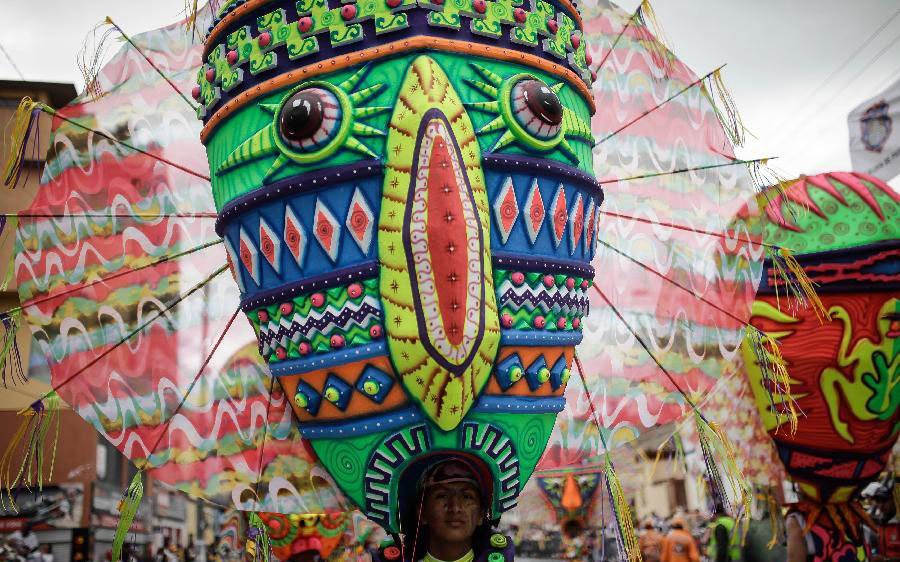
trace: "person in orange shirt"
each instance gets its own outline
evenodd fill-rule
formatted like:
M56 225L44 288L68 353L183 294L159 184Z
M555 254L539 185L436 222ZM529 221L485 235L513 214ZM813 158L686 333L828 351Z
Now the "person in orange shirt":
M667 535L663 545L661 562L700 562L700 555L698 547L695 540L686 528L687 526L685 520L680 516L675 516L671 522L672 529Z
M656 528L652 520L647 519L642 524L643 530L638 538L638 543L641 553L644 562L660 562L664 543L666 539Z

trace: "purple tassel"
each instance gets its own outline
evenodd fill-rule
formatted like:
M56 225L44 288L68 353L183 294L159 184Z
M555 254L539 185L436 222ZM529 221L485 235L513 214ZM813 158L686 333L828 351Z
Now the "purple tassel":
M25 162L28 151L29 142L32 132L37 129L36 125L41 108L35 108L31 110L26 126L22 132L22 139L17 152L14 156L15 160L15 164L9 168L4 184L12 189L18 186L21 176L22 168ZM37 143L32 146L32 158L36 159ZM35 134L40 135L37 131Z

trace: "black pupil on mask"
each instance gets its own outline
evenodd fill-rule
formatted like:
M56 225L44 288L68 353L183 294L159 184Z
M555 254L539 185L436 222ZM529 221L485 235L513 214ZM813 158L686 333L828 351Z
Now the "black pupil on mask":
M290 98L283 108L280 123L281 133L287 141L300 141L310 138L318 131L322 124L324 116L324 109L321 96L315 91L306 90L299 92Z
M540 119L546 123L552 125L557 125L561 123L563 114L563 108L556 94L545 85L535 80L529 80L523 86L523 92L525 96L526 103L530 110Z

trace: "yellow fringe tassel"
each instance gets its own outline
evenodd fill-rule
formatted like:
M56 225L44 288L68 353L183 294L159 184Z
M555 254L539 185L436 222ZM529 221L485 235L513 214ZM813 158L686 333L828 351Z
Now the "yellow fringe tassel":
M624 555L629 562L641 562L642 558L629 505L611 462L607 456L605 471L616 519L622 538L622 542L625 550Z
M773 266L777 274L783 281L786 287L793 287L802 295L804 299L812 308L821 324L829 316L815 289L815 284L809 278L805 271L788 248L781 247L776 250L778 254L777 259L772 260Z
M17 413L24 418L0 459L0 507L19 513L13 492L21 486L29 490L34 485L39 492L43 488L45 460L44 450L49 432L55 421L55 433L51 443L52 450L47 480L52 479L60 427L60 399L55 392ZM13 468L16 457L22 455L21 462L17 470Z
M197 19L199 0L185 0L186 25L188 33L193 33L196 29L196 21Z
M773 414L779 424L776 430L776 434L781 425L781 416L786 414L790 425L790 434L795 436L798 426L798 414L791 387L791 380L777 340L768 334L752 326L747 327L746 337L750 340L750 344L757 352L761 370L771 376L778 390L767 388L772 394L772 400L775 406L787 404L788 412L776 409ZM764 379L763 384L767 387L769 386Z
M649 0L643 0L638 8L636 12L637 18L643 28L654 36L645 38L651 55L657 64L663 71L665 76L668 76L671 70L670 43L661 25Z
M746 139L746 128L735 103L722 77L722 69L718 69L709 77L710 93L708 97L722 126L732 143L737 146L743 146ZM719 100L720 108L713 96Z
M708 426L715 436L718 443L724 471L734 494L744 508L737 514L736 524L742 519L745 533L749 527L749 521L751 506L752 489L737 464L735 450L730 440L721 428L715 422L709 421Z
M773 493L766 492L765 496L768 506L769 513L771 538L767 545L767 549L771 550L779 541L779 527L778 522L780 518L776 516L779 515L777 502Z
M117 32L109 17L95 26L93 30L87 35L77 56L77 64L85 84L85 93L94 102L105 94L98 80L108 42Z
M12 490L14 482L18 478L18 474L13 474L13 462L15 454L19 449L20 445L24 439L28 428L28 419L23 420L7 446L0 460L0 508L18 513L18 508L15 502L12 494Z
M28 97L23 97L12 119L7 122L5 133L5 149L0 160L3 164L1 181L19 175L22 160L21 156L25 148L24 144L28 138L28 129L32 123L31 114L34 109L43 109L43 104L35 101Z

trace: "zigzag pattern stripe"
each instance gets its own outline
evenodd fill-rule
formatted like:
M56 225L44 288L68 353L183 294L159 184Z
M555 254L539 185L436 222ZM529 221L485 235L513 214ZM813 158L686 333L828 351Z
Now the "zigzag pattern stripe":
M504 282L498 292L500 307L517 311L528 303L531 309L538 308L545 312L561 312L565 314L579 314L584 315L588 314L589 301L584 291L578 290L541 289L537 290L524 286L517 287L509 282Z
M281 343L283 347L288 347L288 340L297 343L303 338L310 339L317 335L329 336L338 331L348 332L353 326L365 329L370 325L372 319L381 320L382 314L379 302L373 298L367 297L358 305L349 305L341 310L329 307L321 312L312 312L306 317L300 314L295 314L291 322L287 323L285 319L281 319L278 323L270 322L260 327L259 340L265 352L270 351L272 342Z

